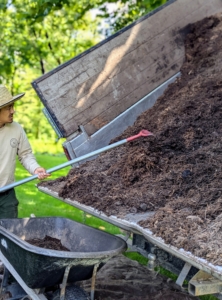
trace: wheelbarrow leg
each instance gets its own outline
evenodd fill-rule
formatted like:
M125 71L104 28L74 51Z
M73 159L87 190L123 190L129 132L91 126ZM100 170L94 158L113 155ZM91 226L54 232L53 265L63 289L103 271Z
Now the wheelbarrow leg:
M70 270L72 266L71 264L67 266L65 270L65 272L63 277L63 281L61 285L60 298L60 300L64 300L65 298L65 292L68 278Z
M72 265L68 265L65 270L63 278L63 281L61 285L60 296L60 300L65 300L65 293L66 289L67 281L71 267L72 267ZM95 282L96 278L97 270L100 264L101 263L98 263L94 265L93 273L92 277L91 286L91 300L94 300L95 286Z
M94 266L92 278L91 287L91 300L94 300L95 286L95 282L96 278L97 270L100 264L100 263L96 264Z
M4 267L4 270L2 282L1 284L0 295L5 291L8 285L8 281L9 275L10 274L7 268Z

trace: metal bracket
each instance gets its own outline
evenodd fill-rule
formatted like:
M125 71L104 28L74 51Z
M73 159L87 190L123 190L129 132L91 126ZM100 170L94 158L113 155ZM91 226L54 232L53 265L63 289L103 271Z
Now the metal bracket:
M212 276L212 275L201 270L195 274L193 278L189 281L188 290L190 294L196 296L212 294L221 293L222 291L222 281L219 280Z
M70 264L66 266L65 272L64 274L62 283L60 287L61 288L60 291L60 300L64 300L65 298L65 294L67 282L70 270L72 266L71 264Z
M186 262L177 279L176 284L180 286L181 288L183 285L183 283L187 276L192 266L192 265L187 262Z
M79 127L82 132L84 135L86 139L86 140L90 138L87 133L83 125L80 125Z
M148 269L149 270L153 272L155 267L155 265L156 255L151 253L149 253L148 256L148 261L149 259L147 267Z

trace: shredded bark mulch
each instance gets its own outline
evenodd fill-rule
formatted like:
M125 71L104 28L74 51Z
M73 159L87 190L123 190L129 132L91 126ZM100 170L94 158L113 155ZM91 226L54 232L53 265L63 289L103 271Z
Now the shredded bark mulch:
M59 239L51 237L47 235L46 235L43 239L35 238L28 240L26 240L26 242L35 246L48 249L62 251L71 251L68 248L64 247Z
M171 84L151 109L141 114L133 126L129 127L124 133L112 142L137 134L142 129L146 129L154 133L154 137L142 138L126 144L102 154L94 160L83 164L78 168L73 168L67 176L38 184L58 192L60 197L72 199L99 210L109 216L114 215L122 218L129 213L141 213L151 211L156 212L152 217L140 223L142 227L150 229L155 235L164 239L166 243L184 249L217 265L222 265L221 229L222 223L222 130L222 16L213 16L191 25L184 41L186 53L184 63L181 69L181 77Z

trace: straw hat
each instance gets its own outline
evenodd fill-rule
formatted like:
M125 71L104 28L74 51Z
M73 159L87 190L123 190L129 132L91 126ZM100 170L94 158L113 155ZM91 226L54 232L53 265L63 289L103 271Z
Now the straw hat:
M25 93L19 94L15 96L12 96L8 89L3 85L0 85L0 110L3 107L8 105L19 99L25 95Z

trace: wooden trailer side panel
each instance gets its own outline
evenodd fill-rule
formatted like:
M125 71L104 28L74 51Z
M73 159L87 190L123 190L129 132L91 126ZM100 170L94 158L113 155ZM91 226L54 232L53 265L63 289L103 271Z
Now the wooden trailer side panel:
M91 135L101 128L172 76L178 72L184 60L184 35L187 25L222 11L222 0L172 0L167 5L144 17L105 41L92 48L33 82L33 86L65 138L78 131L79 126L83 125L88 135Z

